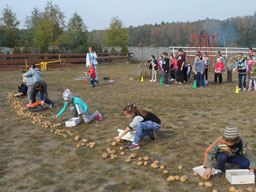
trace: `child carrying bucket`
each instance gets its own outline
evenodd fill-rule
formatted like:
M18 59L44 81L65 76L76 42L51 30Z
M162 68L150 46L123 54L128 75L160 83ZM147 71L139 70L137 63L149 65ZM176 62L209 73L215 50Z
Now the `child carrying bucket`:
M133 143L126 148L126 149L131 150L137 150L140 148L139 143L140 139L144 136L149 136L151 140L155 140L156 139L155 130L156 130L160 129L161 125L161 120L154 114L150 112L138 109L137 105L132 104L128 104L128 105L124 107L124 113L127 118L132 119L133 119L131 123L130 124L120 136L114 137L115 140L120 139L129 132L136 128L136 131Z
M104 119L103 118L103 116L97 111L96 110L93 114L89 115L89 110L88 106L82 99L78 97L72 96L72 92L68 89L66 89L63 94L64 102L65 100L64 106L62 109L57 115L53 116L54 119L56 119L62 115L66 110L68 106L70 106L70 110L72 114L73 117L78 117L78 112L76 108L76 105L80 105L81 106L83 110L82 115L82 117L85 123L89 123L95 119L100 120Z

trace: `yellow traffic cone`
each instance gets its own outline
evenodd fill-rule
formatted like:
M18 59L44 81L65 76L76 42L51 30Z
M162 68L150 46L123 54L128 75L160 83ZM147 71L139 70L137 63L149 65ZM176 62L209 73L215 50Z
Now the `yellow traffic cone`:
M239 93L239 89L237 84L236 89L236 93Z
M144 82L143 75L141 78L141 82Z

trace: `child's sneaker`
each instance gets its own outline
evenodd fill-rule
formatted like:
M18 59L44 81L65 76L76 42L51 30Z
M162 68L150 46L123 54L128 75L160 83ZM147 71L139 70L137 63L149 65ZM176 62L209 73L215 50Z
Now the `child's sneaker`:
M103 116L99 113L99 111L94 112L97 114L96 118L98 121L102 121L103 120Z
M239 88L239 93L241 90L241 88Z
M53 103L49 105L49 107L50 109L54 107L55 103Z
M148 81L151 82L153 82L153 80Z
M221 178L222 174L222 172L220 172L216 174L215 177L217 178Z
M155 130L151 131L149 136L151 140L156 140Z
M244 88L243 91L246 91L246 88Z
M130 145L126 148L124 149L131 150L136 150L140 149L140 146L135 144L132 144Z

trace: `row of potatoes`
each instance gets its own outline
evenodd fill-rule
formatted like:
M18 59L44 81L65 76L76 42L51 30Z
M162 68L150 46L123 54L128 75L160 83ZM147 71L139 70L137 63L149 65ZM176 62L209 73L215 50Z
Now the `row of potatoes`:
M39 125L45 128L56 128L61 126L61 124L59 123L52 123L49 121L45 120L45 117L42 115L36 115L30 112L26 112L27 107L24 107L20 101L16 96L15 98L15 94L9 92L6 99L9 104L10 102L10 104L13 109L17 114L17 115L22 117L23 118L30 118L32 119L31 123L35 125Z
M46 120L43 115L35 115L30 112L24 112L27 108L22 106L22 104L18 98L13 93L9 93L6 99L7 101L18 115L24 118L32 118L32 124L39 125L45 128L52 128L50 132L64 137L66 139L68 135L73 137L73 133L71 131L62 129L55 129L61 126L60 122L56 124ZM168 175L169 171L167 170L165 165L160 165L160 161L156 160L152 161L148 156L142 157L137 157L137 153L131 153L124 162L130 163L137 158L137 165L146 167L150 164L152 169L158 169L162 171L164 175ZM119 152L111 148L107 148L105 152L101 156L103 160L108 158L112 159L116 159L120 156L125 156L126 153L121 145L119 148ZM74 140L81 143L76 145L77 149L83 146L86 146L90 148L94 148L96 144L95 142L90 142L86 139L82 139L77 134L74 138ZM167 182L174 182L176 181L185 182L189 179L187 175L178 176L178 175L173 176L169 175L167 178ZM198 182L200 187L212 188L213 184L208 181L203 182ZM109 142L111 142L111 147L115 147L122 142L122 140L112 141L110 138ZM243 189L237 189L233 186L229 188L229 192L243 192ZM248 192L252 192L255 190L251 187L248 187L247 190ZM184 169L181 165L177 167L180 170ZM199 176L198 172L194 172L194 176ZM218 189L213 189L212 192L218 192ZM209 180L206 178L202 177L203 180Z
M125 160L126 163L130 163L137 160L137 165L146 167L150 165L152 169L156 169L161 170L163 174L168 176L166 180L171 183L171 182L175 182L178 181L183 183L184 182L188 181L189 177L186 175L178 176L180 175L169 175L169 171L167 170L166 166L161 164L159 160L152 160L147 156L141 157L137 157L137 153L131 153ZM106 159L108 158L112 159L116 159L120 156L124 156L127 154L126 153L123 146L120 146L118 151L118 145L122 143L124 141L122 140L113 141L112 139L107 140L109 141L111 146L106 149L106 153L105 151L101 156L102 159ZM209 179L210 178L201 177L201 179L205 181L204 182L200 182L197 184L201 187L209 188L209 189L214 187L213 183L208 181ZM236 189L236 188L232 186L229 188L229 192L243 192L243 190L241 189ZM249 192L254 192L254 190L252 187L248 187L247 190ZM184 168L180 164L177 168L178 170L182 170ZM198 172L194 172L193 176L199 176ZM212 189L212 192L218 192L218 190L216 189Z
M28 108L26 107L24 107L21 102L14 93L8 93L6 100L17 114L17 115L22 117L23 118L30 118L32 119L31 123L35 125L39 125L43 127L44 128L51 128L49 132L65 137L63 138L67 138L67 136L73 136L73 134L71 131L63 129L56 129L62 125L59 123L52 123L46 119L43 115L36 115L30 112L26 112L24 111ZM74 137L75 142L76 141L81 141L81 143L76 145L77 148L79 148L83 146L86 146L90 148L94 148L96 144L95 142L86 143L89 141L86 139L80 139L80 137L78 135Z

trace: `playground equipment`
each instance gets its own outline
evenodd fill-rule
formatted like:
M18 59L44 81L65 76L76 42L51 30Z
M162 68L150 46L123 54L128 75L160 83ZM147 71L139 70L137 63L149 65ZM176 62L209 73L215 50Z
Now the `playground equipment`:
M191 49L193 46L195 40L195 46L197 51L203 51L201 50L206 49L208 53L208 56L211 57L214 55L214 46L216 46L219 52L219 46L216 34L211 35L210 38L210 46L209 43L209 38L207 34L202 34L200 44L200 48L199 45L199 36L195 33L192 34L191 42L188 53L188 55L190 55Z
M63 59L61 59L61 54L59 54L59 58L58 60L43 62L41 62L37 64L34 65L39 66L40 66L42 71L47 71L47 65L50 64L56 63L65 64L65 60ZM27 59L25 59L25 67L21 69L23 70L21 71L26 71L30 68L29 67Z

